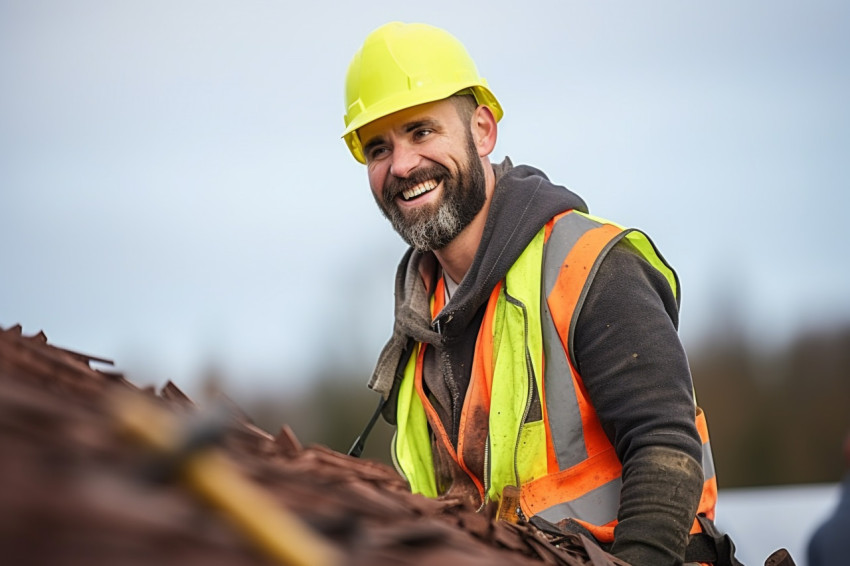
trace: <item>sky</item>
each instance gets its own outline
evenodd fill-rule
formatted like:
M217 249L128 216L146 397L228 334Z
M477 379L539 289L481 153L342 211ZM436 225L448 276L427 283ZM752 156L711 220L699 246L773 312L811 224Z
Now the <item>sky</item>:
M682 283L681 336L689 349L732 327L762 344L780 344L799 332L850 321L850 264L843 235L850 170L850 4L840 0L648 1L399 2L190 1L0 0L0 328L20 323L27 334L43 330L55 345L109 358L132 379L173 380L190 392L209 368L219 368L230 391L298 390L320 371L346 370L365 379L391 329L393 276L404 245L375 208L364 172L342 142L344 77L348 64L368 32L389 21L418 21L443 27L462 40L505 110L493 159L533 165L586 199L592 213L646 231L677 270Z

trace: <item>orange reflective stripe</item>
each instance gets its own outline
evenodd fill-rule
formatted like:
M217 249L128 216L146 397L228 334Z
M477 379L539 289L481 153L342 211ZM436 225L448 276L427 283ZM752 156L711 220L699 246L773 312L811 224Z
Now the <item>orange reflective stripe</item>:
M563 344L565 351L569 352L569 344L563 341L568 340L570 324L593 266L604 248L623 231L615 225L605 224L584 233L568 254L561 267L555 286L547 298L556 326L561 334ZM574 266L581 271L573 273L570 266Z
M470 469L477 471L470 474L478 485L477 478L486 476L484 452L489 432L489 418L493 372L493 349L492 330L498 298L502 286L501 281L494 289L488 302L476 342L470 380L460 417L458 441L458 456L461 467L469 473ZM483 485L480 489L484 491Z
M715 520L715 509L718 496L718 488L716 478L712 477L704 482L703 491L698 508L698 514L702 514L711 520Z
M432 296L431 313L432 319L445 307L445 281L443 277L439 277L437 280L434 293Z
M415 386L431 426L451 457L470 477L476 486L483 501L485 497L484 487L480 479L470 471L458 456L438 415L424 392L423 380L424 362L424 353L428 345L423 343L420 348L415 369ZM441 276L437 282L431 308L433 317L442 310L445 305L445 285L444 280Z
M419 350L415 371L415 387L428 417L429 424L441 439L446 446L453 459L457 459L454 449L437 415L435 410L424 392L423 381L424 354L427 344L422 344Z
M569 340L571 324L593 266L607 245L624 231L618 227L607 223L584 233L569 252L561 267L556 283L547 299L550 309L551 315L565 351L571 354ZM568 359L577 394L584 431L585 443L588 456L592 456L609 447L610 443L601 426L583 385L573 365L573 361L570 354Z
M697 407L695 421L696 427L702 442L705 443L709 441L709 436L708 432L707 423L704 412L701 408Z
M576 499L593 490L619 478L621 473L621 465L614 450L609 446L608 450L590 457L582 462L566 470L537 479L522 486L520 504L523 512L526 516L530 517L558 504Z
M502 287L501 281L496 284L488 302L476 342L476 350L472 374L473 378L479 378L481 383L486 387L487 399L486 403L489 411L489 400L493 377L493 342L492 338L493 326L498 300ZM476 365L480 368L476 372Z
M713 472L713 462L710 462L712 467L712 472L710 477L706 477L704 483L703 491L698 508L698 514L702 514L712 520L715 518L715 509L718 496L717 480ZM706 463L704 459L712 457L710 450L705 449L709 442L709 436L706 417L703 411L700 407L696 407L696 414L695 423L704 448L703 468L707 476Z
M427 347L427 344L422 344L417 361L415 372L415 384L417 392L427 415L429 424L445 447L452 459L468 474L475 484L484 501L484 489L481 481L464 466L459 460L456 452L435 410L424 392L423 382L424 352Z

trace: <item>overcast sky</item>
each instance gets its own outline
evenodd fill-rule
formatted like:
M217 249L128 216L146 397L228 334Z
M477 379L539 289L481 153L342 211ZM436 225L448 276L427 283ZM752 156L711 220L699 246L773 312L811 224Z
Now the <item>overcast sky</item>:
M391 328L392 278L404 246L375 208L362 168L341 142L344 74L351 57L371 30L390 20L423 21L446 28L464 42L505 109L494 159L534 165L584 197L593 213L647 231L679 273L683 289L681 333L688 348L733 323L764 343L780 343L804 328L850 320L850 271L844 226L850 202L850 4L844 1L621 1L429 2L137 1L0 0L0 327L21 323L28 334L42 330L58 345L114 359L127 373L170 378L190 390L202 369L214 363L232 378L229 389L293 388L320 367L337 364L361 368L365 376Z

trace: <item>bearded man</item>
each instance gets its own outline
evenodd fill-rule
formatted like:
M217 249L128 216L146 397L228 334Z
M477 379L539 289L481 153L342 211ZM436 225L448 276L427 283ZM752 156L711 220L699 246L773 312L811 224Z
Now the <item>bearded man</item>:
M462 44L446 31L423 24L390 23L371 32L350 64L346 82L345 140L353 156L367 167L369 184L379 208L410 247L397 269L394 333L381 354L369 386L382 395L382 415L397 428L392 448L396 465L414 492L433 497L458 495L482 510L500 504L500 516L527 521L552 532L583 533L629 564L659 566L693 562L735 564L731 542L713 524L717 489L705 416L697 406L686 356L677 334L679 280L646 235L589 215L585 201L531 166L489 162L503 111Z

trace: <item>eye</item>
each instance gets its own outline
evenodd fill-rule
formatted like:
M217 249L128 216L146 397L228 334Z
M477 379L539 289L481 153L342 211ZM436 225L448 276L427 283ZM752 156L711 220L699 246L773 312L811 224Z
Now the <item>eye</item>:
M434 130L427 128L419 128L413 132L413 136L414 140L420 141L430 135Z
M374 146L368 150L367 157L368 160L371 161L379 159L389 153L389 148L385 145L377 145L379 146Z

